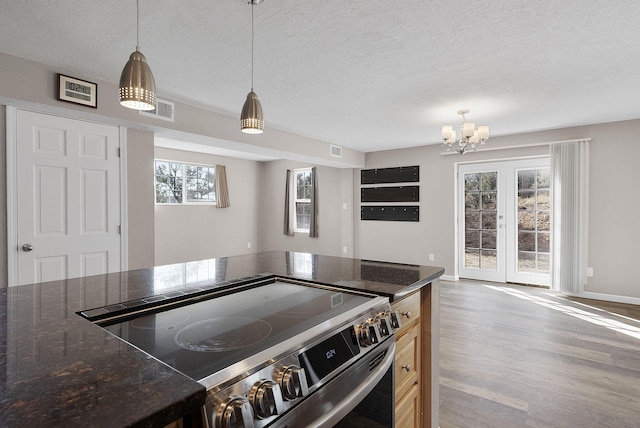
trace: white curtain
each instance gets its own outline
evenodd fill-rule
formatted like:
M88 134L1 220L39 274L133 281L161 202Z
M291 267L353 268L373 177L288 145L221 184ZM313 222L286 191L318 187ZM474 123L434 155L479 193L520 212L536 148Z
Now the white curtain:
M316 167L313 167L311 171L311 178L310 213L311 215L310 220L310 224L309 237L318 237L317 209L317 174Z
M229 196L226 169L225 165L216 165L215 172L216 199L216 204L218 208L225 208L230 207L230 200Z
M551 174L551 188L553 208L552 228L553 232L552 243L552 290L568 294L579 294L585 289L588 248L588 185L589 141L584 140L551 144L550 148Z
M284 227L283 232L285 235L292 236L294 235L293 226L293 221L295 213L294 208L292 190L293 192L293 174L292 170L287 170L286 173L285 199L284 214Z

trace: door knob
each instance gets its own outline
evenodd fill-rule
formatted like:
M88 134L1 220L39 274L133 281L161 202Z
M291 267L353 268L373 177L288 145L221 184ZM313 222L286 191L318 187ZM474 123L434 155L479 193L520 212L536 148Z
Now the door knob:
M22 246L23 251L28 252L32 251L33 249L33 248L32 244L27 243Z

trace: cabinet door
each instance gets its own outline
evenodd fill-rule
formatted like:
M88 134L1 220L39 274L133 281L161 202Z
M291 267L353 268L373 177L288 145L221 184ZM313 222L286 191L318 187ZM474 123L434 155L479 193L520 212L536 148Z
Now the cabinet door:
M395 423L398 428L416 428L420 426L420 388L415 384L400 400L396 406Z

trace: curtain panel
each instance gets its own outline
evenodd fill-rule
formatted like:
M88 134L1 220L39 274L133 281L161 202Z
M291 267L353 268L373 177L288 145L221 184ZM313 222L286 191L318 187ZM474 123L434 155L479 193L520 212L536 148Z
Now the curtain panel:
M311 190L310 201L311 199L310 207L310 211L311 215L310 220L310 224L309 237L318 237L317 207L317 195L318 191L317 186L317 174L316 167L313 167L311 171Z
M550 145L551 177L551 187L553 208L552 221L552 290L567 294L580 294L584 289L586 282L586 276L588 249L588 184L589 140L559 143Z
M215 170L215 176L216 198L216 206L219 208L225 208L230 207L230 203L226 171L226 167L223 165L216 165Z
M294 234L293 228L294 210L294 205L292 192L293 188L293 171L288 169L286 172L285 199L284 214L284 226L283 233L288 236L293 236Z

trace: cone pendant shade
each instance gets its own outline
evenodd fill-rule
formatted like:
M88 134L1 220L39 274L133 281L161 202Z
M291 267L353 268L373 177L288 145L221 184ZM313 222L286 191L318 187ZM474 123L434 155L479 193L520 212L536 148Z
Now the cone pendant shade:
M131 55L122 72L119 87L120 104L125 107L138 110L154 110L156 107L156 91L154 77L144 55L137 49Z
M247 97L242 109L241 116L241 131L245 133L254 134L259 134L263 132L264 128L264 118L261 105L256 93L252 90L247 96Z
M261 104L253 88L254 60L254 23L253 6L261 3L263 0L246 0L251 7L251 90L247 96L241 112L241 130L243 133L254 134L261 134L264 129L264 117Z

